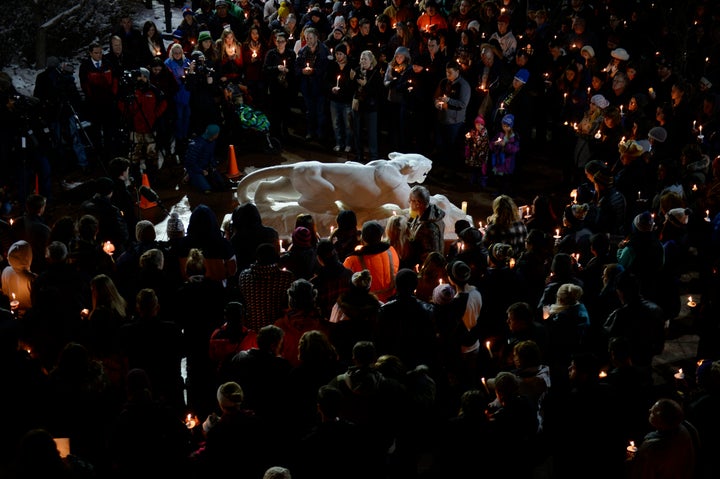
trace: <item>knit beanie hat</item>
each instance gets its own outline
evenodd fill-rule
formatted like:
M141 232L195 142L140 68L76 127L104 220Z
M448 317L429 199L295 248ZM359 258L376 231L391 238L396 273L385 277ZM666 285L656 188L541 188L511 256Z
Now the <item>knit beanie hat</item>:
M591 103L596 105L598 108L603 109L607 108L609 106L609 102L604 96L600 94L597 94L591 97Z
M634 140L628 140L619 144L619 153L622 155L626 155L635 158L641 156L644 152L643 146Z
M670 223L679 228L683 228L687 226L689 220L689 216L691 212L691 209L681 208L674 208L667 212L667 219Z
M312 234L308 228L302 227L296 227L292 234L292 244L297 247L308 248L311 246L312 242L311 240Z
M455 294L454 288L449 283L444 283L436 286L433 291L432 296L432 303L440 305L447 304L452 300Z
M507 264L507 263L514 253L512 246L507 244L501 243L494 243L490 248L488 252L489 256L495 266L503 266Z
M198 37L198 43L200 43L206 40L212 40L212 37L210 31L204 30L205 31L200 31Z
M666 141L667 137L667 131L664 127L653 127L653 128L649 130L648 134L648 138L650 138L658 142L662 143Z
M208 139L208 140L215 136L219 134L220 130L220 127L216 124L209 124L206 128L205 132L203 134L203 138Z
M450 263L446 266L446 270L449 276L455 284L465 284L470 279L471 275L471 269L465 262L461 261L455 261Z
M372 281L372 277L368 269L363 270L352 275L351 282L355 287L369 291L371 286Z
M169 217L167 222L166 229L166 233L169 239L179 238L184 237L185 233L185 229L184 225L177 212L172 212Z
M406 268L402 268L397 272L395 280L396 287L398 291L408 292L412 292L417 288L418 282L418 278L417 274L414 270Z
M384 230L382 226L379 222L375 221L368 221L363 224L361 234L362 240L369 245L377 244L381 242Z
M147 220L141 220L136 224L135 231L135 236L137 241L142 242L149 242L155 240L156 236L154 227L153 223Z
M634 218L633 222L633 226L637 231L642 232L651 232L654 225L654 221L649 211L644 212L639 214Z
M346 55L347 55L347 46L345 43L341 43L336 46L334 51L337 53L338 52L342 53Z

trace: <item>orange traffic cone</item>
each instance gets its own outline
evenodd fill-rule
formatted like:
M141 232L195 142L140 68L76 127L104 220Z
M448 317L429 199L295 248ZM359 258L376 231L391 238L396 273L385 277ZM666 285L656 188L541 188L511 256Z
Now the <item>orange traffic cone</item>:
M146 199L144 196L140 195L140 205L139 205L141 209L148 209L157 206L157 202L152 202ZM142 175L142 185L150 189L150 183L147 174L143 172Z
M241 174L238 168L235 152L234 145L229 145L228 158L228 166L227 177L232 179L237 178L241 176Z

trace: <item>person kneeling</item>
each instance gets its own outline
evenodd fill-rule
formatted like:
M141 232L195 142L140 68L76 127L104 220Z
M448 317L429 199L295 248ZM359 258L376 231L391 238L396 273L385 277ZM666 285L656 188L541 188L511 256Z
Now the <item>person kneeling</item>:
M192 140L187 149L185 157L185 167L187 174L187 180L196 188L208 195L212 191L223 191L227 189L229 182L217 169L218 164L215 154L216 141L219 135L220 129L218 125L214 124L209 124L202 135Z

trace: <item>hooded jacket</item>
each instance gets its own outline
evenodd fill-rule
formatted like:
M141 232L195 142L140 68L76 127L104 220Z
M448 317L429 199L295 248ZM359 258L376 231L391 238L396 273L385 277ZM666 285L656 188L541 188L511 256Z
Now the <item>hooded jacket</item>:
M37 276L29 270L32 262L32 249L29 243L23 240L14 243L10 248L8 252L8 259L9 265L3 270L1 278L2 292L11 300L16 299L19 303L18 309L23 310L29 309L32 305L31 298L32 281Z

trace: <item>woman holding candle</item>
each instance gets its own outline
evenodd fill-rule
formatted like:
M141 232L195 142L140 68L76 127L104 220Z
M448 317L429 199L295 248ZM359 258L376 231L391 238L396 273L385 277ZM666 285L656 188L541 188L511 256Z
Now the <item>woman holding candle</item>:
M391 130L391 142L393 151L408 151L407 141L409 122L409 94L408 89L413 83L408 81L414 76L410 52L406 47L401 46L396 49L393 58L385 71L384 85L388 90L388 98L390 114L390 124L395 125Z
M265 41L262 39L260 27L252 25L249 30L247 38L243 45L243 63L245 67L244 78L244 82L248 87L250 98L249 103L258 108L264 108L266 101L265 95L266 86L263 80L263 62L266 54Z
M326 120L326 103L327 93L326 78L329 62L328 58L329 50L324 44L319 42L319 32L314 27L307 27L303 30L306 43L299 49L294 66L294 72L299 80L301 92L305 107L306 140L320 140L325 136Z
M361 53L359 67L350 71L350 78L354 92L352 105L355 128L354 136L356 161L364 162L364 154L365 144L362 140L366 138L369 151L369 161L377 160L379 156L378 147L378 110L384 92L383 81L375 56L370 50L366 50Z
M224 29L219 40L215 43L219 52L219 59L217 67L221 82L234 83L239 84L242 77L244 64L243 63L242 46L236 39L232 29Z
M146 21L143 26L143 37L146 41L146 48L140 50L139 57L140 66L148 67L153 57L166 58L166 52L163 40L161 35L158 31L154 22L150 21Z
M270 121L271 134L282 139L287 139L289 135L288 130L288 123L290 116L290 108L294 98L297 94L295 77L293 70L296 60L295 52L287 47L288 43L287 36L284 32L274 32L274 39L275 48L271 48L265 56L263 71L269 94L272 100L269 104L268 114Z
M500 195L494 199L492 204L493 214L489 217L484 240L484 244L489 248L493 243L502 243L509 244L518 253L524 249L524 245L527 234L527 229L518 212L518 209L512 198L506 195Z

